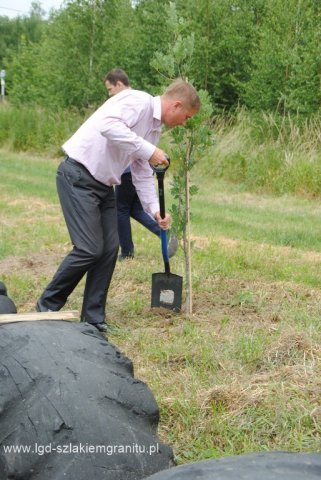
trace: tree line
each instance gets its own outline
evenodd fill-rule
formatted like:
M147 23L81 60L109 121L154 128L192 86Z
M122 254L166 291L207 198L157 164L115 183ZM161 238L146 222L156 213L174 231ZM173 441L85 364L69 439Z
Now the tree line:
M6 91L11 104L33 104L56 108L74 107L78 109L98 106L106 97L103 79L107 71L115 67L124 68L128 74L133 87L157 93L164 82L161 73L152 64L156 53L159 57L171 47L172 38L168 18L171 14L170 3L174 3L179 19L184 19L179 35L194 37L189 80L198 88L208 90L215 112L230 111L241 105L253 110L258 110L309 115L319 111L321 96L321 0L211 0L108 0L67 0L62 8L51 13L48 19L44 18L40 3L34 2L29 16L14 18L0 17L1 43L1 68L6 70ZM176 56L189 54L189 42L176 42L182 52L175 52Z

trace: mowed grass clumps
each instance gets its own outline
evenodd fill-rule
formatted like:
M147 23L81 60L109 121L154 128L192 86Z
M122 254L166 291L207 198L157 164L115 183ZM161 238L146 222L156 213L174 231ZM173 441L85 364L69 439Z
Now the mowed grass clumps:
M134 362L135 376L147 382L156 398L161 412L159 431L162 440L172 445L178 462L232 455L245 452L275 450L302 451L321 451L321 350L320 313L321 309L319 224L316 220L320 202L289 197L274 197L251 194L235 186L206 177L194 177L195 182L203 186L193 205L193 315L189 317L166 310L150 308L151 274L164 270L158 238L139 225L132 222L136 254L135 259L117 263L107 305L108 321L117 327L108 338ZM57 160L44 159L38 166L39 159L7 154L1 156L1 180L0 203L4 234L0 254L1 278L5 283L20 312L34 310L35 302L70 246L54 187ZM71 296L66 308L81 309L83 281ZM184 275L184 262L181 249L171 262L172 273ZM14 188L14 165L21 186L18 193Z

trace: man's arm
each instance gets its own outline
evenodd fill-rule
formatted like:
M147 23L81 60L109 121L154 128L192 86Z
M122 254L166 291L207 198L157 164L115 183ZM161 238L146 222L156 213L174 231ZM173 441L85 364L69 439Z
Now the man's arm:
M161 218L159 210L159 202L156 193L155 186L155 182L152 170L148 163L139 160L134 162L133 162L131 166L132 180L144 210L154 218L162 229L166 230L170 227L171 219L170 215L166 213L164 219Z

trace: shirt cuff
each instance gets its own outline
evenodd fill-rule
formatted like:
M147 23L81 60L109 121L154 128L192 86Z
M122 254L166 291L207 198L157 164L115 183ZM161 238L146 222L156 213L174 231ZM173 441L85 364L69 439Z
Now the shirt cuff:
M160 208L158 203L153 203L155 204L150 205L149 209L151 214L154 219L155 219L155 214L160 211Z
M145 161L147 161L151 158L154 153L156 149L155 145L152 144L145 140L144 140L141 147L136 151L136 158L139 158Z

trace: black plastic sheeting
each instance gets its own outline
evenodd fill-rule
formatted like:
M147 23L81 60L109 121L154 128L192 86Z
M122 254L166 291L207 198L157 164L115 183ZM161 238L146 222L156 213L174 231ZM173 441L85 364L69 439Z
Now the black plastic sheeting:
M174 465L172 449L160 442L156 432L159 419L159 411L153 395L146 385L133 377L133 367L131 361L124 356L93 327L83 323L78 324L62 321L38 321L0 325L0 480L138 480Z
M163 471L146 478L146 480L321 480L321 453L310 453L265 452L263 453L255 453L217 459L195 462L176 467L169 470Z
M14 314L18 312L14 303L8 295L7 289L5 284L4 283L0 281L0 314Z

